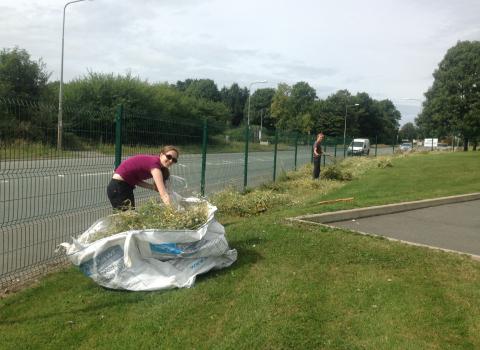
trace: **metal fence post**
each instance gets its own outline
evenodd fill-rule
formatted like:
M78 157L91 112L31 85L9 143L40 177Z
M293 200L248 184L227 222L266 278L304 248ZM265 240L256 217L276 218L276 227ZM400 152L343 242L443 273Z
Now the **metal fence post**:
M205 196L205 180L206 166L207 146L208 129L207 118L205 118L204 121L203 129L202 150L202 158L201 179L201 196Z
M274 155L273 173L273 180L275 183L276 177L276 171L277 155L278 137L278 129L276 129L275 134L275 138Z
M334 151L334 157L336 160L337 150L337 143L335 140Z
M245 132L245 147L244 166L244 191L245 191L247 186L248 170L248 153L249 133L249 127L248 123L246 123Z
M294 169L296 172L297 168L297 159L298 143L298 132L296 132L295 135L295 145L294 162Z
M376 134L375 139L375 157L377 157L377 153L378 141L378 137Z
M115 165L114 163L115 169L120 165L122 156L122 123L123 109L124 109L122 104L118 106L115 121Z

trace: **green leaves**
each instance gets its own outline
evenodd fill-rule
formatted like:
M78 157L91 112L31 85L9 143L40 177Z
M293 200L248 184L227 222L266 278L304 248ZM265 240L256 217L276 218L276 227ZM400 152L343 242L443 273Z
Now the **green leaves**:
M423 111L416 121L425 135L445 136L457 133L461 134L465 140L480 137L480 41L465 41L458 43L447 51L445 56L433 74L434 82L431 88L427 91Z
M42 60L36 61L31 60L30 56L26 50L16 48L12 49L4 49L0 51L0 97L20 99L23 98L29 98L38 99L41 95L46 86L50 74L46 71L46 67Z

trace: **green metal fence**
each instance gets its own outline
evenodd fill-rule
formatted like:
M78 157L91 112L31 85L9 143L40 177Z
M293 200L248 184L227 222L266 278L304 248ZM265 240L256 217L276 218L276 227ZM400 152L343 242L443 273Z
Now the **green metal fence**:
M312 161L313 136L277 130L260 136L258 127L251 126L236 134L228 134L223 123L207 117L198 121L167 120L138 114L122 107L94 111L65 106L63 114L64 125L63 150L57 150L57 108L37 103L0 99L0 288L33 277L65 262L64 255L56 250L59 244L79 235L98 219L112 212L106 193L106 187L116 166L127 157L140 153L157 154L161 146L171 144L178 146L181 152L178 164L173 167L171 185L179 194L206 196L231 186L239 190L276 180L282 172L294 170ZM327 138L324 144L324 165L336 157L343 157L343 139ZM138 203L158 194L138 187L135 196Z

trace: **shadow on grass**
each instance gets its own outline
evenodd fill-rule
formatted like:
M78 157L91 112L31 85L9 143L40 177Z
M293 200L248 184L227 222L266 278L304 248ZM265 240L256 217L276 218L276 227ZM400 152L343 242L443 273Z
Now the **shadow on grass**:
M107 292L105 298L109 296L116 299L107 301L99 300L87 305L81 305L63 306L63 310L57 309L51 312L39 313L35 315L22 317L18 315L14 315L11 319L4 319L0 320L0 325L13 325L33 321L40 321L58 317L62 315L68 316L82 314L86 315L91 314L99 314L101 310L118 307L120 305L124 306L141 302L147 297L154 293L167 293L174 290L146 291L139 291L135 292L131 291L111 289L100 286L90 280L87 285L81 283L78 292L79 296L86 288L90 291L94 289ZM257 245L265 243L265 239L259 238L252 238L248 239L233 241L230 247L236 249L238 254L237 260L229 267L219 270L211 270L203 274L197 276L197 282L206 282L212 278L216 278L222 276L255 264L264 258L253 248ZM72 270L67 273L74 273L83 274L78 270ZM95 301L96 297L91 297L90 302ZM89 277L82 276L87 279Z
M94 303L87 305L77 306L62 310L56 309L55 311L42 313L38 313L34 315L25 317L18 317L10 319L6 319L0 320L0 325L13 325L33 321L39 321L51 319L58 319L58 317L62 315L74 317L82 314L86 315L99 314L102 310L114 307L118 307L119 305L126 306L126 305L141 302L147 294L146 292L141 292L136 295L135 299L120 299ZM99 288L107 290L105 288L99 287Z
M252 238L241 241L237 241L230 243L230 247L237 250L237 260L230 266L221 270L211 270L206 273L197 276L197 282L206 281L212 278L229 274L234 271L240 270L248 266L253 265L259 261L260 261L264 258L257 251L251 248L252 247L258 244L264 243L266 240L259 238Z

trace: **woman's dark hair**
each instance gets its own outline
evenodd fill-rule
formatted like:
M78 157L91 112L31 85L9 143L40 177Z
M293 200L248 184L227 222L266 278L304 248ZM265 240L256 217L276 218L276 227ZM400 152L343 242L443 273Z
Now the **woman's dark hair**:
M169 169L163 166L160 167L160 168L163 178L164 182L168 180L170 176L170 172Z
M180 155L179 149L174 146L170 145L166 145L160 150L160 154L165 154L170 151L175 151L177 154L177 156L181 156Z

